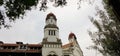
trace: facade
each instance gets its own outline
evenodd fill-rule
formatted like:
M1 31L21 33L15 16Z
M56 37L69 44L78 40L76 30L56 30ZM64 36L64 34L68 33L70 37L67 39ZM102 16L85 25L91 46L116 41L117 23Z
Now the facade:
M22 42L10 43L6 43L0 42L0 56L42 56L42 50L41 52L42 45L38 44L23 44Z
M83 53L77 41L77 39L74 33L70 33L68 38L69 42L68 44L62 45L61 39L59 37L59 29L57 25L57 20L56 16L52 13L49 13L46 18L46 24L44 28L44 37L41 44L23 44L22 42L10 43L11 44L7 43L3 43L1 40L0 45L0 56L83 56Z

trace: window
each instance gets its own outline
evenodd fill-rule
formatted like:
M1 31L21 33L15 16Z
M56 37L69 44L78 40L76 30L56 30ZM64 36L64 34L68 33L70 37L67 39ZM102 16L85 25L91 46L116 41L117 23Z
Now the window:
M49 30L49 36L51 31L52 30Z
M56 55L47 55L50 56L58 56Z
M21 44L20 49L27 49L27 46L26 45L22 45Z
M55 32L55 30L53 31L54 35L56 35Z
M51 30L51 35L53 35L53 30Z
M48 35L54 35L55 37L56 33L55 30L49 30Z

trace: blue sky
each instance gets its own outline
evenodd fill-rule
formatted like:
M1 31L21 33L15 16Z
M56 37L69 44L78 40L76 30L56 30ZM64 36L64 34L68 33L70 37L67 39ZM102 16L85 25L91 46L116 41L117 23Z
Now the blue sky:
M80 9L76 9L78 8L77 1L77 0L72 1L68 0L68 2L67 6L66 6L62 8L61 7L55 8L52 6L51 6L52 4L47 5L49 6L48 10L44 11L46 12L41 11L40 12L38 8L36 9L30 10L32 11L27 11L26 16L25 14L24 19L19 19L14 22L16 23L11 23L12 27L11 28L6 30L7 29L1 29L0 32L0 41L2 41L6 43L15 43L17 41L21 41L25 43L38 43L42 42L43 36L44 38L44 33L45 19L47 14L51 12L55 14L57 18L57 24L59 28L59 39L60 37L63 43L64 44L68 43L68 36L70 32L76 33L75 34L77 37L78 43L79 43L82 50L83 50L84 56L97 56L94 54L96 54L95 50L89 49L91 50L86 49L88 46L93 45L92 40L91 42L91 37L89 36L87 31L90 30L94 30L92 31L96 30L96 29L92 23L90 21L88 17L90 14L91 16L95 14L95 8L96 4L100 6L101 8L101 0L95 1L93 5L89 5L88 2L84 2L81 4L81 8ZM98 54L98 56L103 56L99 54ZM39 8L39 5L38 6Z

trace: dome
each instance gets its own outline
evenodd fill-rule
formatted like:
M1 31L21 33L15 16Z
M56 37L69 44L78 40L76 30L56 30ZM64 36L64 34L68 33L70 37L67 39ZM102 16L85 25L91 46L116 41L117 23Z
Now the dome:
M69 38L68 39L74 38L75 40L76 38L75 34L71 32L69 35Z
M50 19L50 16L53 16L53 19L56 20L57 20L55 15L52 13L48 13L50 14L47 14L46 20Z

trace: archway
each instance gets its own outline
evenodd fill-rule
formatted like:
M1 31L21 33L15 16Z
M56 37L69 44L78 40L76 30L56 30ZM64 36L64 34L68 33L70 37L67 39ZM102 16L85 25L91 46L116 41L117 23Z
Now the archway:
M58 56L54 51L50 51L52 52L48 52L50 53L46 56Z

